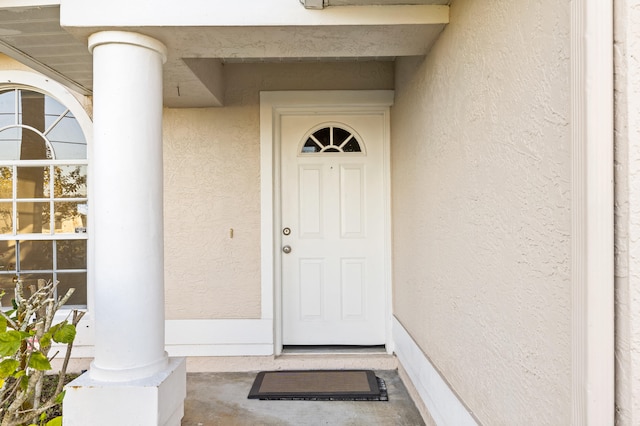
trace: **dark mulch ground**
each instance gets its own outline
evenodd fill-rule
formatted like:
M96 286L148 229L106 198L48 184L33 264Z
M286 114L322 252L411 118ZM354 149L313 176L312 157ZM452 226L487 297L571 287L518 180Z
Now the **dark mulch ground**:
M44 377L43 386L42 401L45 401L53 395L55 391L57 384L58 379L58 375L48 375ZM52 418L62 415L62 404L60 404L47 411L48 418ZM68 374L65 376L64 383L66 384L78 377L78 374Z
M52 374L50 375L45 375L43 381L43 386L41 400L43 403L50 399L51 397L55 397L55 392L58 381L58 374ZM62 415L62 404L58 404L47 411L47 420L49 420ZM64 380L64 384L66 384L77 377L77 374L66 374ZM7 405L8 405L10 401L6 401ZM12 380L11 378L6 380Z

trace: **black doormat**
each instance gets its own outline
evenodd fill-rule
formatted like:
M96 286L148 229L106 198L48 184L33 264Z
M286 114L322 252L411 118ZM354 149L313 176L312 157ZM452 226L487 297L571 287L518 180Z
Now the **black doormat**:
M384 380L376 376L372 370L289 370L287 371L264 371L258 373L248 396L249 399L272 400L299 400L322 401L388 401L388 395Z

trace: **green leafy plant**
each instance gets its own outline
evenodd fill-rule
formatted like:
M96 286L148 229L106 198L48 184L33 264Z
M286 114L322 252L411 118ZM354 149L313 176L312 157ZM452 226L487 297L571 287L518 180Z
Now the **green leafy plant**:
M53 324L56 312L66 303L73 293L71 288L63 297L55 297L57 283L38 280L38 286L31 286L28 290L30 294L27 298L22 280L18 279L16 283L12 309L0 312L0 408L1 426L54 426L63 424L60 416L49 420L47 411L61 404L64 396L63 388L66 371L76 333L76 327L85 312L74 310L61 322ZM53 342L66 345L66 352L60 369L57 373L53 372L51 362L58 352L49 357ZM57 382L52 395L43 395L43 384L46 374L57 374Z

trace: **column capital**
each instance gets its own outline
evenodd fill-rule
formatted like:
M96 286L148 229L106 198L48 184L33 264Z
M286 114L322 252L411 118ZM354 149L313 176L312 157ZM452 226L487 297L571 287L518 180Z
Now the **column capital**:
M107 44L127 44L150 49L160 54L162 58L162 62L165 63L167 59L167 48L163 43L151 37L138 33L126 31L113 31L101 31L90 35L88 41L88 50L92 53L96 46Z

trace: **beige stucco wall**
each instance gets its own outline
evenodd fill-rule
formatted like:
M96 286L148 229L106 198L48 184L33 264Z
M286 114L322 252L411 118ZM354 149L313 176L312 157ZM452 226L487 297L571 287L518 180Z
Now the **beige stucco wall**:
M640 0L621 0L615 2L615 185L615 203L616 303L616 422L621 425L636 425L640 423L640 217L640 93Z
M0 70L14 70L33 71L29 67L1 53L0 54Z
M165 265L166 313L168 319L231 318L257 318L261 317L260 272L260 199L259 92L278 90L341 90L392 89L394 83L392 62L301 62L297 63L243 63L225 65L226 82L225 107L197 109L164 109L165 213ZM233 227L233 239L229 234Z
M454 0L451 7L451 20L426 59L398 59L396 71L396 102L392 110L392 169L394 313L462 400L483 424L571 424L571 294L570 271L571 184L569 75L570 25L569 1L544 0L492 1Z

